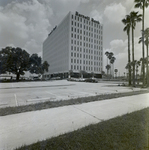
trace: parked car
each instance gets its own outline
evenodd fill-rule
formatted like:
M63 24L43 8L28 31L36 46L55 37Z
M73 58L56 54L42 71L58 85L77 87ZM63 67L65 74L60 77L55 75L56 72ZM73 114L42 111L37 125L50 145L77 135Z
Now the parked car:
M87 82L98 83L98 80L95 78L88 78L84 80L86 81L84 82Z

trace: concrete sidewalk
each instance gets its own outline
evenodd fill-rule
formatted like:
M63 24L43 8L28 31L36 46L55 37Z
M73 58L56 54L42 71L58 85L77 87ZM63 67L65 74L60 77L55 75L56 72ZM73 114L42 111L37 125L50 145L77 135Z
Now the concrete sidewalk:
M23 113L5 116L0 116L0 150L11 150L17 147L19 147L25 144L30 144L42 140L68 132L81 128L90 124L98 123L103 120L107 120L119 116L132 112L148 107L149 107L149 93L144 94L126 97L112 99L94 102L86 103L78 105L74 105L55 108Z

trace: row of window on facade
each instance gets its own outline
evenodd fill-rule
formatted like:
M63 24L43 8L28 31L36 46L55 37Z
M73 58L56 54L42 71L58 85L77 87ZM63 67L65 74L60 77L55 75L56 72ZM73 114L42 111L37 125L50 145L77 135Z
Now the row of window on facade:
M100 55L102 56L102 50L101 52L97 50L98 51L94 50L86 49L84 47L83 53L93 54L93 50L94 51L94 55L97 55L95 54ZM71 46L71 50L73 51L74 49L74 51L82 52L82 48L80 46L80 51L79 51L79 47L75 48L77 47L73 46L75 47Z
M102 45L102 41L94 40L94 44L91 44L87 42L87 43L83 42L84 44L83 45L84 47L89 47L89 48L97 48L98 49L98 47L99 47L100 50L100 46L98 46L100 44ZM82 46L82 42L74 40L73 39L71 40L71 44L78 45ZM96 43L97 45L95 45ZM93 45L95 46L93 47ZM92 42L93 43L93 42Z
M82 34L82 32L83 34L82 29L77 29L72 27L71 30L72 32L76 32ZM93 37L93 32L87 31L85 29L84 34L85 35ZM97 33L98 34L102 34L102 31L97 31L99 30L94 29L94 34Z
M99 66L103 63L102 62L98 62L94 61L93 63L93 61L83 60L83 64L86 65L90 65ZM74 64L78 63L76 64L82 64L82 60L76 59L71 59L71 63L76 63Z
M96 72L97 70L97 72L102 70L98 67L95 67L83 66L83 69L82 66L75 65L71 65L71 70L77 70L77 71L81 70L88 71L92 71ZM94 70L93 71L93 69L94 69Z
M102 40L102 36L97 35L95 33L93 37L93 33L92 33L91 34L89 33L89 36L88 36L88 31L86 36L83 36L84 37L84 42L86 40L89 41L89 42L92 41L93 42L93 38L96 38L96 40L98 40L101 39ZM82 40L82 35L78 35L78 34L77 35L72 33L71 35L72 38L76 38ZM91 35L91 36L90 36Z
M94 60L101 60L102 62L102 57L98 56L86 55L88 54L84 55L86 54L83 54L83 58L86 59L91 59L91 61L94 57ZM76 53L71 52L71 57L73 57L82 58L82 54Z
M74 17L72 14L72 19L76 20L77 21L82 22L83 20L81 17L77 16ZM88 24L89 25L93 26L93 22L86 19L84 19L84 23ZM94 27L100 27L100 25L96 23L94 23ZM102 29L102 26L101 27Z

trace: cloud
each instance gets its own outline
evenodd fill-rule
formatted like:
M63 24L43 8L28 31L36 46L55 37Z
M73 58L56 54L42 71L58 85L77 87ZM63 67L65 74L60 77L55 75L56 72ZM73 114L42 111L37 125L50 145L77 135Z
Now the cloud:
M108 18L110 22L115 23L120 23L123 17L125 17L126 13L126 9L121 3L117 4L115 4L117 3L113 4L106 6L106 7L104 11L104 15Z
M96 10L92 10L90 14L91 17L100 22L103 23L103 17L100 12L95 9Z
M13 44L13 45L28 49L31 53L36 52L38 52L42 50L41 48L43 41L46 37L49 31L48 31L50 27L50 23L48 19L49 16L53 14L52 9L48 6L44 5L40 3L36 0L31 0L33 1L28 1L20 3L14 2L10 3L4 7L0 9L0 20L1 24L0 33L1 35L0 40L0 44L4 47L9 44Z

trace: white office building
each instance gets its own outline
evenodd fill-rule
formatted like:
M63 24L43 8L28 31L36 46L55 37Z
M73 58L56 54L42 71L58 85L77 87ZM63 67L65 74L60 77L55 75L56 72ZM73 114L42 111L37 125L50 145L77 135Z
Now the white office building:
M74 13L69 12L59 25L54 28L43 43L43 61L47 61L50 65L49 70L49 72L45 72L45 77L56 76L62 75L66 77L67 77L70 70L74 73L74 74L79 75L80 71L86 72L86 73L90 74L94 74L98 77L101 77L101 75L103 64L103 28L99 21L97 21L90 17L79 14L78 12Z

